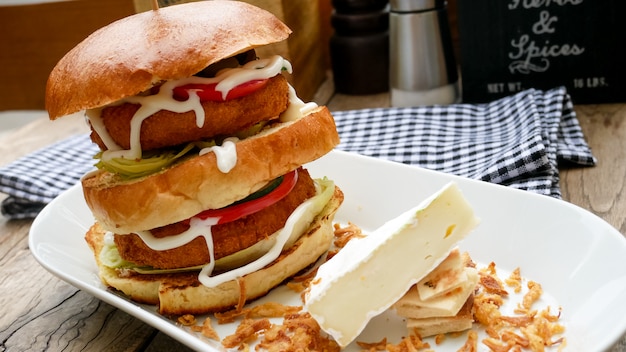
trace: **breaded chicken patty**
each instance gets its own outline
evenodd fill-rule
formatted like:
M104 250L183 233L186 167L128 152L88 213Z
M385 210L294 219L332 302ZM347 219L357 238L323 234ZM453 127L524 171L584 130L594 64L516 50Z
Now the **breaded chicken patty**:
M198 127L194 111L179 113L166 110L162 110L145 119L141 126L140 138L142 150L146 151L215 137L223 135L234 135L262 121L267 121L277 118L281 112L285 111L289 103L289 88L286 78L281 75L277 75L269 80L264 87L248 95L242 97L224 101L203 101L202 105L205 112L205 121L203 127ZM130 149L130 131L131 119L141 105L125 103L120 105L105 107L101 114L102 121L107 131L113 140L124 149ZM107 149L100 136L92 128L91 139L103 150Z
M232 222L216 225L211 228L213 238L215 259L219 259L249 247L261 240L266 238L282 228L290 215L305 200L314 196L316 192L314 183L306 169L299 168L298 173L298 179L292 191L280 201L262 210ZM207 264L211 261L204 237L199 237L184 246L164 251L157 251L150 249L135 233L127 235L114 235L115 241L121 257L125 260L143 266L149 266L161 269L183 268ZM185 221L152 230L152 234L156 237L163 237L176 235L189 229L189 224Z

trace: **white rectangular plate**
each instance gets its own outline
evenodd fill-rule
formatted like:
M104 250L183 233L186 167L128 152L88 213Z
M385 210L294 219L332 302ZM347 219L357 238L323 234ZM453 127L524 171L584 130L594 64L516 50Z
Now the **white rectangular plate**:
M337 222L352 222L368 232L429 196L450 181L456 182L481 219L480 226L461 243L461 249L466 250L477 263L485 265L493 261L505 273L520 267L523 277L543 285L545 299L555 310L562 306L561 321L566 327L567 349L585 351L609 349L626 331L626 241L620 233L603 220L587 211L569 203L548 197L405 165L338 151L333 152L306 166L313 177L330 177L344 191L345 201L336 216ZM84 201L81 188L77 185L58 197L45 208L35 220L30 231L30 250L42 266L65 281L138 318L194 349L222 350L219 343L207 339L157 314L154 306L137 304L105 288L98 278L93 256L82 237L94 220ZM358 341L375 342L386 336L393 342L407 334L402 321L387 317L373 321L361 335ZM301 305L298 295L282 286L257 302L272 301ZM465 338L447 339L442 345L430 344L438 351L456 351ZM233 332L237 324L214 325L222 338ZM357 350L357 346L351 345L346 350ZM479 350L488 350L484 345Z

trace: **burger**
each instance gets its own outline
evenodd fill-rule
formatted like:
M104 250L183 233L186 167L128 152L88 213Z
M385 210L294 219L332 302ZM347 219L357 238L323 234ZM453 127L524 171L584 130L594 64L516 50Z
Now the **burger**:
M129 16L97 30L65 55L52 70L46 86L46 108L52 120L83 110L91 130L91 140L100 147L93 170L81 179L83 194L95 221L84 237L95 257L101 282L135 301L156 305L162 315L197 314L227 310L259 297L312 264L329 249L333 236L333 216L343 200L342 191L323 175L316 179L302 166L326 154L340 142L333 118L326 107L301 101L285 76L293 71L290 62L281 56L258 58L254 48L285 40L292 31L271 13L243 2L214 0L175 5Z

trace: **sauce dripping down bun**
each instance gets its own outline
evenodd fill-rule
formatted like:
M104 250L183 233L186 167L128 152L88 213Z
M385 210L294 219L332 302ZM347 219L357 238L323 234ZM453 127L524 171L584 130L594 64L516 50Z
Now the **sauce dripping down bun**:
M332 241L332 218L343 200L342 191L324 175L308 175L304 165L330 152L340 142L333 118L326 107L301 101L285 77L293 70L289 61L279 56L256 58L254 49L286 39L292 31L269 12L239 1L212 0L175 5L134 15L113 23L93 33L61 59L50 75L46 91L46 107L52 120L85 109L92 132L92 140L101 147L96 170L85 175L81 181L86 202L96 221L86 236L104 284L117 289L136 301L158 304L161 314L195 314L228 309L242 301L261 296L300 270L310 265L326 252ZM242 234L256 231L265 206L280 207L289 202L289 208L268 233L251 241ZM223 236L213 236L213 230L220 222L219 218L200 214L229 214L231 209L255 209L238 217L234 226L242 226ZM199 239L203 244L202 256L180 261L180 248ZM134 257L134 246L163 260L163 265ZM233 253L222 254L222 248L235 248ZM306 182L307 192L300 191L300 182ZM271 202L258 201L264 197L277 198ZM291 179L295 185L279 186ZM174 231L178 224L185 224L186 228ZM183 251L194 257L194 251ZM168 257L170 251L179 256ZM255 202L252 208L246 202Z

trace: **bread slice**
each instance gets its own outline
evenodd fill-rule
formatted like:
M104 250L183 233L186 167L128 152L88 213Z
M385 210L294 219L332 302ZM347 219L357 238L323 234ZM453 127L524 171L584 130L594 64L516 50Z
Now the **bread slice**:
M158 305L159 312L164 315L199 314L226 310L236 306L240 299L240 283L235 280L226 282L215 287L205 287L197 280L198 273L162 274L146 275L125 273L103 266L98 257L103 247L104 231L97 222L86 234L86 240L93 252L98 266L100 278L104 284L120 291L131 299L138 302ZM245 291L245 300L249 301L267 294L271 289L310 265L328 250L334 237L333 217L343 200L343 194L339 188L335 187L334 195L319 215L315 218L307 231L289 248L283 251L275 261L258 271L249 274L240 279Z
M473 292L479 279L478 273L476 269L467 267L464 272L466 279L458 285L455 289L437 297L424 300L420 295L418 289L414 286L393 306L399 315L415 319L438 317L454 317L462 308L467 299Z
M417 331L421 337L425 337L471 329L473 324L473 316L472 311L474 294L472 293L467 299L459 311L455 316L447 317L433 317L417 319L407 318L407 327L410 332Z
M126 180L106 171L98 171L82 177L82 185L86 201L95 218L105 230L122 234L153 229L187 219L207 209L218 209L244 198L264 186L270 181L330 152L339 142L334 120L328 109L322 106L294 121L281 123L254 136L237 142L237 164L228 174L219 171L215 154L211 153L193 157L155 174L136 179Z
M464 283L466 280L465 266L460 252L458 247L453 249L445 260L441 263L430 273L416 284L416 287L420 298L424 301L446 294L446 293L455 289Z
M441 334L466 330L471 328L473 323L472 309L475 289L479 279L478 270L468 265L471 260L466 253L461 254L456 247L450 253L446 259L422 280L415 285L399 300L393 306L399 316L406 318L409 332L417 331L421 337L426 337Z

